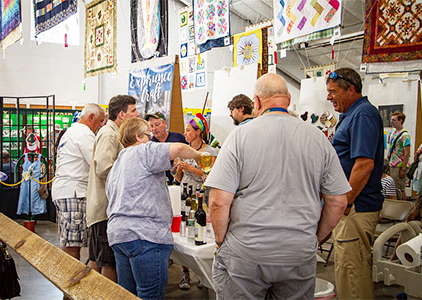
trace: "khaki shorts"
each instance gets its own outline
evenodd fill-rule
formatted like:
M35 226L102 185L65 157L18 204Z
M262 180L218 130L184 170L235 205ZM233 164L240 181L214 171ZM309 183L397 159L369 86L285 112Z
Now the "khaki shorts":
M316 256L311 257L308 261L303 261L297 262L297 265L259 265L254 262L239 256L230 248L224 243L218 251L213 264L213 283L217 299L268 299L295 300L314 299L316 267L317 265Z
M86 197L81 198L67 198L54 200L58 218L58 232L61 247L87 247L87 236L86 213Z
M404 191L406 186L407 180L408 180L406 175L404 178L400 178L400 171L402 167L390 167L390 176L394 179L397 189L401 190L399 191ZM407 169L406 167L406 171L407 173Z

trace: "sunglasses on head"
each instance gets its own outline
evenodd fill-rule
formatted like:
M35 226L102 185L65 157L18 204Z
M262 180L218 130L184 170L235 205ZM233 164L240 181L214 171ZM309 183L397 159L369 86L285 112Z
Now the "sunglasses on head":
M350 81L350 80L335 72L332 72L329 74L329 78L333 79L337 79L339 78L347 81L353 85L354 85L353 82Z

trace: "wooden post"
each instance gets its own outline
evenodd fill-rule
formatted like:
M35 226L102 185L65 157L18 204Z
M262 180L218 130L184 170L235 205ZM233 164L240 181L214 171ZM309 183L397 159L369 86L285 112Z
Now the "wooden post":
M170 113L170 118L169 131L178 132L184 134L184 123L183 110L180 80L179 58L176 54L174 65L173 81L172 90L172 95Z
M84 264L17 223L0 213L0 239L13 249L25 260L71 299L111 299L132 300L139 299L138 297L97 272L89 268Z

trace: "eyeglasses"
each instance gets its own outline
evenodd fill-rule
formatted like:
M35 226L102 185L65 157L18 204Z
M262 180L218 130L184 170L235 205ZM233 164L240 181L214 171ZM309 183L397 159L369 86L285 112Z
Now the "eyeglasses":
M145 133L143 134L146 135L151 142L152 138L151 134Z
M350 81L350 80L335 72L331 72L329 75L329 78L333 79L337 79L339 78L347 81L354 86L354 83Z

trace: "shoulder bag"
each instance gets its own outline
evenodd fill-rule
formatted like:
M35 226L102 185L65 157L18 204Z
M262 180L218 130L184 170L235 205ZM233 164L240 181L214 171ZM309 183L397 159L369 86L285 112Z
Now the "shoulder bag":
M413 180L413 177L415 172L418 167L419 161L419 155L416 160L416 161L413 162L408 169L406 175L408 179Z
M15 263L13 259L7 250L7 245L0 240L0 299L10 299L14 297L20 296L20 289L19 278L16 269Z
M48 198L49 194L47 186L47 184L40 184L40 186L37 190L38 193L41 199L46 200Z

